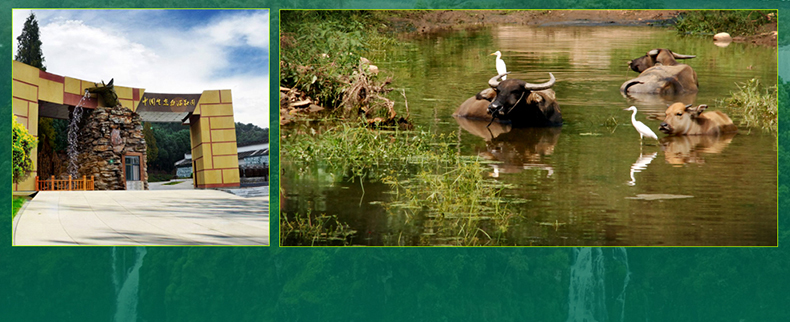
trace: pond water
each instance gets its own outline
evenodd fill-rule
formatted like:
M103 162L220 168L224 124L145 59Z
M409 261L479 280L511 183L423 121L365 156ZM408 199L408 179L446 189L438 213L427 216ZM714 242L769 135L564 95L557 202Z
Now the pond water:
M659 144L647 138L641 146L639 136L630 123L631 112L622 110L633 104L638 108L637 118L663 137L658 130L667 103L676 101L710 105L709 110L725 110L719 101L737 89L736 84L755 78L768 85L776 85L777 50L736 43L720 48L707 39L677 36L674 32L651 27L591 27L577 26L533 27L512 25L472 31L461 31L419 38L374 54L371 58L385 74L394 76L395 100L401 102L400 89L405 89L413 121L429 131L457 136L459 153L489 161L488 176L507 185L502 194L511 200L519 215L510 219L506 245L602 246L670 246L777 245L777 172L775 136L740 125L738 134L724 137L663 138ZM390 215L382 205L392 198L389 185L377 182L328 179L321 169L297 175L288 160L283 160L284 213L307 212L333 214L357 231L352 243L362 245L409 245L444 244L430 239L431 231L425 220ZM546 82L550 71L558 79L554 87L564 120L563 127L544 129L515 129L495 124L487 131L485 123L456 120L451 115L462 102L487 87L487 80L495 75L495 57L489 54L499 49L512 78L534 83ZM698 55L686 61L698 73L700 92L695 95L674 98L648 97L627 98L619 93L620 84L638 75L627 67L627 62L655 48L668 48L677 53ZM738 125L740 120L728 113Z

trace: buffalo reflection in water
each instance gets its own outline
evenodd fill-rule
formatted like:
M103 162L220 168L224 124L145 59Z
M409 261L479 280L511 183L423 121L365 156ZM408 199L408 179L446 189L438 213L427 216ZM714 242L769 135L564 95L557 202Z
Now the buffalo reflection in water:
M669 136L660 139L661 149L664 151L666 162L673 165L694 164L704 164L705 160L702 156L703 153L712 154L717 154L722 152L730 143L737 133L728 133L719 135L697 135Z
M493 169L491 176L498 177L500 173L516 173L526 169L539 169L548 171L548 178L554 173L554 167L543 162L544 156L551 155L558 141L561 131L561 127L549 127L515 128L507 124L500 124L495 122L488 126L489 122L485 121L479 121L455 117L456 120L462 129L485 140L486 146L484 151L480 151L479 155L487 160L500 162L490 165Z

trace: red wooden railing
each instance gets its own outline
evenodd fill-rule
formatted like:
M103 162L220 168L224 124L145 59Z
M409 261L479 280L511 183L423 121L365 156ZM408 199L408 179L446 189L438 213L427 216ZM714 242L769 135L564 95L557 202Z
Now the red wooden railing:
M50 180L40 180L38 176L36 176L36 187L37 191L56 191L65 190L69 191L74 190L94 190L94 175L89 179L85 176L81 179L73 180L70 174L68 179L56 180L53 174Z

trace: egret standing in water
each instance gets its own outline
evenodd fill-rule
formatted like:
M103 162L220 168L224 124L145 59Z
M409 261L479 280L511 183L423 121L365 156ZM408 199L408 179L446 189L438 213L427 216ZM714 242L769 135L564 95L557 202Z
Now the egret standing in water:
M643 123L634 119L638 109L634 106L629 107L623 110L633 111L631 118L631 122L634 127L640 135L640 145L642 140L645 136L658 140L657 135L647 126Z
M501 58L501 51L497 51L489 55L496 55L496 66L497 74L499 75L507 73L506 65L505 63ZM501 80L505 81L507 76L503 76Z

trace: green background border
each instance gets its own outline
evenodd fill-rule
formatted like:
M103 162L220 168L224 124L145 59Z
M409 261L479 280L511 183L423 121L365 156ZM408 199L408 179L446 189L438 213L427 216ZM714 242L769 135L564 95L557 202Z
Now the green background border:
M568 278L573 250L569 248L278 248L278 176L271 176L271 247L149 247L141 273L139 318L149 321L368 321L388 320L565 321L567 316ZM628 248L631 276L624 315L630 321L790 321L790 277L790 253L785 245L788 238L784 196L788 194L787 183L779 178L779 248ZM0 166L8 175L0 180L6 207L0 221L0 321L111 321L115 310L114 288L111 276L111 247L11 247L11 205L10 148L0 149ZM266 1L227 0L223 1L175 1L13 0L0 3L0 58L3 73L0 77L0 119L11 120L11 77L12 43L11 8L270 8L270 58L271 84L270 114L271 156L279 156L277 116L278 8L337 8L372 9L401 6L387 1L344 1L322 0ZM781 30L790 18L790 1L666 1L643 5L641 1L618 1L581 1L575 8L658 9L755 8L779 9L781 41L788 37ZM433 8L540 9L566 5L565 1L419 1ZM609 303L609 320L619 320L616 299L622 286L624 270L611 248L602 250L608 256L604 302ZM118 258L134 258L134 248L119 248ZM0 131L10 142L10 122L0 122ZM780 161L787 141L782 139L784 124L780 122ZM277 157L272 157L272 174L280 171ZM780 97L780 116L785 112L786 97ZM780 70L779 75L788 80L788 71ZM643 7L622 7L622 3ZM781 175L787 164L780 163Z

